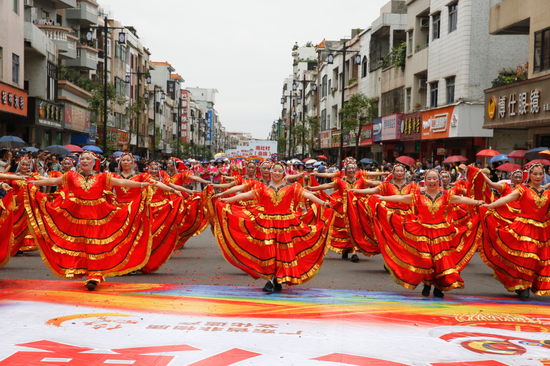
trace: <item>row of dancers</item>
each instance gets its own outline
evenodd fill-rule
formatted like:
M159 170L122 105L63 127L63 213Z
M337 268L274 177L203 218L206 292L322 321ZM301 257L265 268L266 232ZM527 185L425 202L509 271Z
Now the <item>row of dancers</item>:
M548 229L549 191L541 185L544 172L543 166L534 165L526 172L513 172L512 183L494 184L476 168L468 167L465 178L451 185L449 173L430 170L426 172L423 187L405 180L405 167L397 164L385 181L376 180L377 173L358 170L354 159L347 158L343 172L287 175L287 167L281 162L246 162L244 174L236 172L219 184L212 184L185 170L169 169L164 173L155 162L150 165L147 173L135 173L133 155L125 154L120 157L118 174L96 172L98 160L92 152L83 152L80 158L80 171L68 170L58 177L42 178L28 174L22 161L16 175L0 175L12 188L0 204L0 227L14 234L0 237L0 264L4 266L16 250L38 248L45 263L57 276L70 279L85 278L85 286L92 291L108 276L122 275L138 270L148 274L157 270L192 236L200 234L209 224L224 257L228 262L254 278L267 280L263 292L281 291L283 285L296 285L309 281L320 269L327 251L333 250L357 263L359 253L368 257L381 254L395 282L411 290L424 283L423 296L444 297L443 292L465 287L460 273L477 251L507 290L516 291L521 298L528 298L530 290L538 295L550 295L550 237ZM207 185L201 193L184 188L193 181ZM41 193L38 186L58 185L60 189L54 194ZM329 184L318 184L317 177L333 179ZM323 191L333 189L330 195Z

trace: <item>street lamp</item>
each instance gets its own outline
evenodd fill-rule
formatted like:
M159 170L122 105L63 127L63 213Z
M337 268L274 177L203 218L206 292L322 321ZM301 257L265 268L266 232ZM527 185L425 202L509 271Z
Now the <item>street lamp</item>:
M102 29L104 36L104 45L103 43L104 51L104 111L103 120L104 124L103 129L103 150L106 155L107 152L107 120L108 122L107 113L107 102L108 94L107 90L108 84L107 59L107 49L108 31L115 29L126 29L123 27L108 27L108 18L109 17L105 16L104 21L104 26L100 26L90 27L92 29ZM126 34L120 31L118 40L119 44L126 44ZM93 35L91 31L87 31L87 39L92 39Z
M147 72L140 72L140 68L138 65L138 71L136 72L128 72L125 78L125 83L130 83L131 81L131 75L137 75L137 85L138 103L139 105L139 101L140 81L142 76L146 76L146 82L147 84L151 84L151 75ZM140 109L139 107L137 111L136 132L136 155L138 154L139 148L139 125ZM148 93L146 93L144 97L146 100L148 97Z
M346 41L343 41L343 50L332 50L329 52L335 52L343 54L342 71L341 108L343 109L344 106L345 96L344 90L345 86L346 58L346 54L347 50L346 45ZM339 153L340 157L340 163L343 159L343 133L342 114L340 114L340 149ZM350 52L357 53L354 57L354 61L355 65L361 65L361 57L358 51L347 51ZM333 64L334 57L335 56L331 53L327 56L327 64Z
M157 90L159 90L162 92L161 95L161 100L165 100L166 99L166 95L162 90L161 86L154 85L154 91L153 89L154 97L154 110L153 131L153 143L152 141L153 149L152 156L153 160L156 160L156 128L157 102L156 100L157 96ZM159 106L160 108L160 103Z

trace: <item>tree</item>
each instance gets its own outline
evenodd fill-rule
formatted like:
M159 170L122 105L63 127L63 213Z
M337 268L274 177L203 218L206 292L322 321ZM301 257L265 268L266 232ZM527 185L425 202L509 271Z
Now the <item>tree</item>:
M144 105L144 99L139 96L138 100L130 103L128 105L125 112L124 117L129 118L133 122L133 126L130 127L129 134L129 141L131 142L134 129L136 134L136 140L137 142L139 131L137 127L139 123L139 116L143 113Z
M319 132L319 120L315 117L309 116L302 121L301 125L296 126L293 132L295 132L302 147L302 155L305 156L305 151L304 147L307 146L311 155L313 151L315 138ZM301 141L303 137L304 141Z
M92 96L87 99L88 108L91 112L91 122L96 126L98 131L104 131L104 90L105 90L103 85L97 85L91 90ZM114 104L121 106L127 103L127 99L116 92L114 84L108 82L107 87L107 115L114 113ZM114 140L108 137L107 142L107 151L104 152L105 156L119 149L115 142L111 140Z
M364 94L360 93L352 95L352 96L340 111L342 115L342 121L343 129L342 133L347 133L352 132L356 133L356 147L355 156L359 157L359 142L360 140L362 127L371 123L376 116L375 114L376 110L376 104L374 100L365 96Z
M283 137L279 137L277 141L278 143L277 145L278 149L277 153L279 158L286 156L287 144L287 139Z

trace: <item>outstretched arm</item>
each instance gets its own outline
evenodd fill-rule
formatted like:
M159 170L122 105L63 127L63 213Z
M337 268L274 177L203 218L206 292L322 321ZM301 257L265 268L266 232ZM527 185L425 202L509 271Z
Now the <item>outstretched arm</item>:
M410 194L406 194L408 195L399 195L385 196L381 196L377 195L376 197L377 197L382 201L398 203L406 204L410 204L412 203L412 199Z
M0 179L13 180L24 180L27 178L18 175L4 174L0 174Z
M205 184L211 184L211 182L209 181L207 181L197 176L192 175L188 177L190 178L188 179L190 179L197 182Z
M331 189L336 187L336 182L330 182L332 183L327 183L322 185L316 186L309 186L305 187L306 190L311 191L315 191L322 190Z
M380 193L380 188L378 187L373 187L375 188L359 189L350 189L349 191L354 193L357 194L376 194Z
M337 176L337 173L323 173L316 172L312 173L313 176L327 178L333 178Z
M254 193L251 191L243 193L242 193L232 197L219 199L221 200L228 203L237 201L242 200L249 200L254 198Z
M501 198L494 202L490 204L483 204L480 206L490 209L496 208L517 200L520 196L519 192L515 190L513 192L506 196Z
M243 184L234 187L226 191L218 193L214 195L213 194L213 198L223 197L231 194L239 192L245 189L245 185Z
M48 178L32 181L32 184L36 186L49 186L60 185L62 182L62 177L58 177L56 178Z
M311 201L319 204L325 207L331 207L330 203L322 200L320 199L310 192L306 191L303 192L303 197Z
M213 189L214 188L223 189L228 189L235 186L237 184L234 182L230 182L232 183L218 184L212 184Z
M470 205L479 206L485 203L483 200L474 200L470 198L461 196L456 196L456 195L452 197L450 202L453 204L465 204Z

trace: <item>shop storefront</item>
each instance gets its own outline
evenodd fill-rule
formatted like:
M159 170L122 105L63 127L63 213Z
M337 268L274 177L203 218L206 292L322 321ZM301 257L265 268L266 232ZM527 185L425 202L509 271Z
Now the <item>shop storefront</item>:
M520 148L532 148L542 146L550 146L550 75L548 75L496 88L485 90L485 101L484 128L489 129L494 129L495 135L491 143L496 150L507 152Z
M403 154L404 149L401 140L401 130L403 114L394 114L392 115L381 117L380 136L380 140L382 143L382 149L384 157L387 161L394 161L399 156Z
M489 138L493 136L493 130L484 129L481 122L483 118L483 105L479 104L463 103L458 104L426 111L422 113L422 127L421 132L422 150L425 142L425 155L421 158L433 161L442 161L448 156L457 155L461 155L467 158L470 163L476 161L476 153L485 147L485 138Z
M26 120L28 112L28 94L23 90L18 89L6 84L0 82L0 136L9 135L20 136L24 141L29 141L29 129L22 124Z

